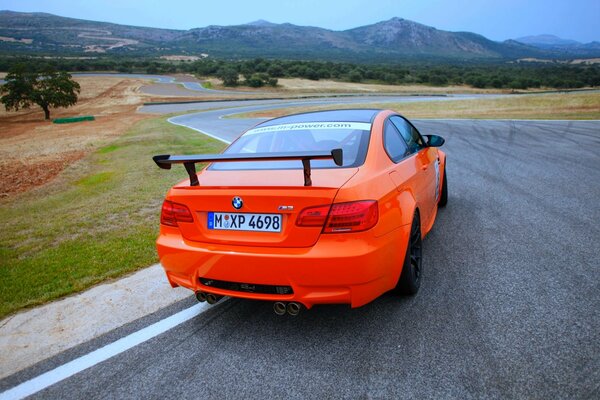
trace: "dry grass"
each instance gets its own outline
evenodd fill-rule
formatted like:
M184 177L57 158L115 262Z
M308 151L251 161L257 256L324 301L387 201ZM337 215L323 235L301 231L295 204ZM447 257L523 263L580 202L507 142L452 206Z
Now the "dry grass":
M455 118L478 119L600 119L600 93L574 93L522 95L500 98L401 103L367 103L342 106L337 105L312 107L295 107L251 113L239 114L235 116L241 118L276 117L293 113L340 108L374 108L391 109L411 118Z
M346 93L350 92L365 93L397 93L440 94L463 93L504 93L511 90L489 89L478 89L467 86L454 86L436 87L424 85L389 85L365 83L358 83L342 82L330 80L321 80L317 81L295 78L281 78L277 81L282 90L298 92L327 93Z
M258 92L263 92L285 94L306 94L313 93L317 94L328 93L394 93L417 94L444 94L467 93L509 93L511 89L479 89L464 85L436 87L432 86L415 84L409 85L390 85L370 83L355 83L330 80L320 80L316 81L312 80L297 78L278 78L278 86L275 88L270 87L252 88L240 86L234 89L237 91L245 91L249 93ZM221 90L230 90L231 88L222 86L222 80L212 77L208 77L201 80L205 82L209 82L213 88Z
M81 92L77 105L67 109L56 109L51 112L52 118L82 115L94 115L97 120L70 124L54 124L43 119L43 112L37 107L17 112L6 112L3 107L0 111L0 172L0 196L23 191L42 184L57 175L64 167L125 132L136 122L149 116L135 113L136 108L148 98L137 90L145 81L133 79L113 78L76 77L81 86Z

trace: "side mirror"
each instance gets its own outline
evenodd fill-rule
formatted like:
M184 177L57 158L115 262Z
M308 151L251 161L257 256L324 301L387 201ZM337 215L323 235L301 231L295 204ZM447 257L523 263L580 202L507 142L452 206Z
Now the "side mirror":
M445 141L441 136L433 135L424 135L427 146L434 147L441 147L445 142Z

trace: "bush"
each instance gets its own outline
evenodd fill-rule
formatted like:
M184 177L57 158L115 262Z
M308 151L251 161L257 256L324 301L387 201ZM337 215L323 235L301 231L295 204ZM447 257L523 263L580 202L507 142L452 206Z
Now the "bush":
M431 83L433 85L439 86L446 85L448 81L446 77L444 76L435 74L435 75L430 76L429 83Z
M255 88L264 86L264 82L259 76L255 74L245 79L244 83L246 86L253 87Z
M351 71L348 76L349 81L355 83L359 83L362 81L363 77L363 76L360 71L355 69L356 70Z
M386 73L383 78L383 81L388 84L395 84L397 80L397 76L395 75L390 73Z
M229 87L233 86L237 86L239 82L239 76L238 71L232 68L223 68L217 73L217 77L222 80L224 85Z
M268 68L267 71L268 74L273 77L282 77L284 76L284 72L283 68L279 65L275 64Z

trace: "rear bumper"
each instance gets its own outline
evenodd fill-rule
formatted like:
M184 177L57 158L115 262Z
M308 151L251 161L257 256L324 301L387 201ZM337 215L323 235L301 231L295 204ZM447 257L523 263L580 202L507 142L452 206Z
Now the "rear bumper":
M306 248L252 247L192 242L186 241L175 228L161 226L161 233L157 241L157 247L160 259L171 285L185 287L195 291L199 290L220 295L242 298L275 301L297 301L309 308L316 304L349 304L353 307L364 305L395 286L399 276L408 240L410 225L399 228L381 237L375 238L371 231L352 234L332 234L322 235L314 246ZM257 285L291 286L294 294L277 294L255 293L221 289L203 285L200 278Z

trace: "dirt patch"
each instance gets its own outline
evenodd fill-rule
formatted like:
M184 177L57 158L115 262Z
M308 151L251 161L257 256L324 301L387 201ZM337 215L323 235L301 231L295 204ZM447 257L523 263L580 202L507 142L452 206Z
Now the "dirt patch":
M68 165L80 159L85 155L85 151L74 151L72 152L65 152L55 157L42 157L28 163L20 160L15 160L11 163L4 163L0 164L0 197L6 197L12 194L26 191L44 182L49 181L55 177Z
M26 39L28 38L18 39L10 37L0 36L0 41L9 42L23 43L27 44L31 44L33 41L33 39Z
M592 58L588 59L578 59L572 60L571 64L600 64L600 58Z
M196 61L207 56L208 55L204 55L203 57L198 56L194 56L174 55L166 55L159 58L164 59L172 61Z

